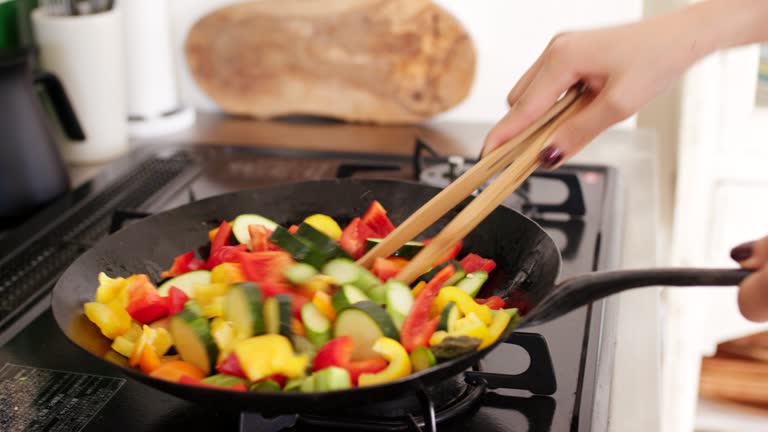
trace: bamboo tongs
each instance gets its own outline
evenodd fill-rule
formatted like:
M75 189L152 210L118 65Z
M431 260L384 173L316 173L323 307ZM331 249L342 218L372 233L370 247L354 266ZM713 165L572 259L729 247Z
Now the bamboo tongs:
M357 261L361 265L369 269L377 257L388 257L406 243L414 238L503 169L505 170L434 237L400 272L394 279L410 284L439 258L470 232L497 207L539 166L539 154L557 127L584 107L586 103L582 88L572 88L563 96L540 118L521 133L485 157L416 211L383 240Z

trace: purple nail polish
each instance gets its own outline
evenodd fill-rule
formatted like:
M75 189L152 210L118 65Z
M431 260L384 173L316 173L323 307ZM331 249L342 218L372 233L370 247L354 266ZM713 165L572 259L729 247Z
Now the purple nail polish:
M730 255L732 259L738 262L743 261L748 259L752 256L753 252L753 246L754 242L749 242L738 245L731 250Z
M551 168L557 165L563 158L563 154L561 150L553 145L551 145L540 151L539 158L542 164L546 168Z

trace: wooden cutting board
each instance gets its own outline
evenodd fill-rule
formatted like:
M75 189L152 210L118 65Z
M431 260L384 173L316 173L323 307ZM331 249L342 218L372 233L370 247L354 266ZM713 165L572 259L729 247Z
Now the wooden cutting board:
M471 39L459 22L447 12L428 0L261 0L233 5L217 10L198 21L188 35L185 46L186 59L192 75L201 89L227 113L263 118L303 115L329 117L350 121L388 124L419 122L457 105L470 91L474 77L476 55Z

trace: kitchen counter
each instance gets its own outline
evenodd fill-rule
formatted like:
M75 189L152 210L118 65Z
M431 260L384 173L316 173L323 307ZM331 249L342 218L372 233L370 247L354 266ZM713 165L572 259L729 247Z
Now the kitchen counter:
M281 122L262 122L216 114L200 113L196 125L184 131L152 140L134 141L134 147L169 143L242 145L319 150L397 154L411 154L413 147L413 137L417 135L443 155L456 154L471 157L478 156L483 138L491 125L479 123L431 123L423 125L382 127L288 120ZM613 336L605 340L615 344L615 358L598 368L598 383L611 382L611 389L596 392L610 398L608 403L597 403L609 410L609 431L659 431L660 369L660 339L659 288L626 292L608 300L617 304L618 325ZM621 179L620 185L623 204L622 253L619 268L657 267L658 226L659 222L656 138L652 132L645 131L617 129L604 132L587 148L574 158L573 162L610 165L618 169ZM71 167L72 184L79 184L97 173L103 165Z

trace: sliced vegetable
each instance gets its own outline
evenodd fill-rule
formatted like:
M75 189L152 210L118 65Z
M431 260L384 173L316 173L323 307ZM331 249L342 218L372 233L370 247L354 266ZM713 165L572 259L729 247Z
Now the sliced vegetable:
M218 247L215 249L211 249L208 260L207 260L204 268L210 270L221 264L226 263L237 263L239 259L239 253L247 251L247 246L241 244L234 246L229 246L227 245Z
M496 341L506 330L511 321L512 317L510 314L503 312L502 313L494 314L493 320L488 329L489 333L489 337L480 345L480 349L484 348Z
M211 322L211 336L219 350L219 358L222 358L230 351L231 347L236 339L236 331L233 326L232 322L220 317L215 317Z
M342 257L345 258L350 258L349 254L344 250L334 238L312 226L311 224L305 222L299 225L296 235L308 241L329 259ZM338 237L341 237L341 231L339 227Z
M443 362L476 351L482 342L480 339L474 337L464 336L449 336L437 345L431 347L430 349L438 362Z
M342 232L341 228L335 220L329 216L322 214L314 214L304 218L304 223L309 225L333 240L337 241L341 238Z
M372 357L366 360L352 361L351 357L355 347L354 340L349 336L341 336L333 339L321 347L318 351L314 359L313 368L315 371L327 368L333 366L344 368L349 372L351 381L353 385L357 385L357 381L360 374L365 373L375 373L387 368L387 361L381 356Z
M211 243L210 250L212 255L214 251L224 246L228 245L230 237L232 233L232 225L226 221L222 221Z
M448 302L442 310L440 316L440 320L438 324L437 330L450 331L454 329L456 321L461 317L461 313L458 307L454 302Z
M235 344L234 350L248 379L255 382L276 374L281 374L288 378L293 378L303 374L309 359L303 355L295 356L290 339L278 334L267 334L246 339Z
M195 257L194 251L190 251L174 258L173 264L169 270L161 273L161 277L166 278L179 276L186 273L201 269L205 266L205 262Z
M316 292L321 291L325 293L329 293L333 290L334 280L332 277L322 274L317 274L298 287L298 293L301 295L311 299L315 294Z
M121 335L116 337L111 345L111 348L127 358L131 356L135 346L135 342Z
M469 336L481 340L481 349L491 344L493 341L491 337L489 329L482 320L478 318L473 311L463 318L456 321L455 328L450 333L451 336Z
M291 338L292 296L281 294L269 298L265 300L263 309L264 315L264 328L266 333L283 335L287 338Z
M304 263L296 263L289 267L284 270L284 274L286 278L292 283L296 285L300 285L309 282L318 272L316 268L308 264Z
M166 354L170 349L173 345L173 341L169 331L165 328L161 327L153 328L155 327L149 327L155 329L155 337L152 345L156 353L161 356Z
M211 271L210 282L213 283L220 283L231 284L244 282L245 278L242 272L241 265L237 262L225 262L214 267ZM238 259L239 261L239 254Z
M247 244L250 239L250 233L248 229L249 225L261 225L272 231L278 226L276 222L257 214L241 214L232 221L232 233L237 241L242 244Z
M388 217L385 209L378 201L374 200L366 211L361 219L361 223L366 226L375 233L378 238L383 238L396 229Z
M429 340L429 346L435 346L441 343L445 338L449 336L448 332L443 330L436 330L432 335Z
M402 267L399 262L389 259L379 257L375 260L373 265L371 271L376 277L385 282L394 277L401 271Z
M151 344L145 344L141 353L138 364L142 372L149 374L161 366L160 358Z
M417 372L428 369L436 364L436 359L434 355L430 349L426 347L418 347L411 352L410 355L411 362L414 372Z
M207 284L211 283L211 272L207 270L194 270L164 281L157 289L158 294L162 296L167 296L171 286L174 286L183 291L190 298L194 298L193 286L197 284Z
M351 260L343 258L338 258L330 261L323 266L321 272L332 277L338 285L344 285L351 284L365 291L382 284L378 278L369 271Z
M430 318L430 310L441 286L452 276L455 271L454 266L449 264L437 273L425 286L417 296L409 313L404 321L400 331L400 339L403 345L409 352L418 347L427 345L432 334L435 331L439 321L439 316L434 319Z
M198 380L202 380L206 375L204 372L191 363L184 361L176 360L178 361L170 361L163 363L149 374L153 377L173 382L178 382L184 376Z
M401 378L410 374L412 370L411 360L405 348L396 340L386 337L380 337L373 345L372 350L385 358L389 363L385 369L377 373L364 373L359 376L358 381L358 386L368 386L381 384Z
M305 379L305 377L296 377L298 378L293 378L288 380L283 389L283 391L288 392L296 392L301 391L301 388L303 383Z
M186 303L189 299L188 295L183 291L175 286L171 286L168 292L167 301L168 312L167 314L171 316L183 310Z
M379 285L368 290L367 295L371 300L378 304L382 306L386 306L386 285Z
M319 392L326 391L331 391L348 389L352 387L350 375L347 370L339 367L332 366L313 373L314 381L314 387L313 391Z
M331 322L319 311L315 305L311 303L307 303L302 307L301 316L307 336L312 343L317 347L320 347L330 340L331 332Z
M297 261L306 263L316 268L320 268L327 261L333 257L322 251L309 241L295 234L289 233L285 228L278 226L269 238L270 241L291 255Z
M110 339L114 339L129 330L131 326L130 320L130 316L126 319L120 312L117 307L111 307L105 304L96 302L84 303L85 316L98 327L104 336Z
M279 283L284 281L283 271L295 263L290 254L284 251L267 251L263 252L244 252L238 253L242 271L246 279L250 281L262 284L266 282L272 282Z
M333 321L336 319L336 312L332 304L332 299L330 295L325 292L321 291L316 291L312 299L312 302L317 308L328 320Z
M350 306L358 302L364 301L370 299L359 289L352 285L343 285L332 298L333 309L338 312L337 313Z
M125 310L133 319L142 324L149 324L168 315L168 300L162 297L156 292L151 292L142 297L136 298L128 304Z
M426 245L419 241L408 241L391 255L397 257L401 257L407 259L411 259ZM370 250L383 240L383 238L369 238L366 242L366 250Z
M436 260L432 265L435 266L451 261L455 260L460 252L463 245L463 243L460 239L456 244L451 247L446 254ZM426 239L422 241L427 246L433 239ZM456 263L457 268L460 267L460 263Z
M397 328L400 329L406 317L413 306L414 298L410 288L406 285L400 282L395 281L391 281L384 285L386 294L385 300L386 302L386 309L392 318Z
M307 332L302 320L298 319L294 317L291 317L291 334L298 336L306 336ZM305 303L302 308L308 304L312 303Z
M278 246L269 241L269 239L273 232L273 230L268 228L263 225L249 225L248 228L250 238L247 244L248 249L255 252L260 251L272 251L279 250Z
M281 389L280 384L273 380L269 379L267 380L261 381L257 383L252 384L248 390L258 392L269 391L280 391Z
M428 282L435 278L436 275L445 268L449 266L449 265L453 267L453 271L450 277L443 282L444 286L450 281L460 268L457 261L449 261L435 266L430 270L425 273L416 279L415 283L424 282Z
M434 303L438 311L442 311L449 302L454 302L465 316L474 313L481 321L487 325L491 323L492 319L492 311L488 306L479 304L465 292L457 287L453 286L446 286L440 290Z
M341 247L355 259L361 258L365 251L365 245L368 238L378 237L375 232L361 222L359 217L353 219L344 230L339 241Z
M218 354L218 349L210 333L210 325L208 319L191 312L188 308L172 317L169 322L170 332L177 350L183 360L192 364L201 370L205 375L209 374L213 367Z
M219 387L229 388L236 385L241 384L247 386L249 385L248 381L240 377L224 374L217 374L202 378L201 383Z
M483 299L475 299L476 303L479 304L488 306L490 309L495 310L503 309L506 303L501 297L497 296L493 296Z
M201 310L206 317L211 318L224 315L226 296L231 286L226 284L217 284L212 283L208 284L197 284L193 286L195 299Z
M246 375L242 368L239 360L235 352L231 352L216 366L216 370L220 373L242 378L246 378Z
M100 303L107 304L117 298L121 298L125 297L126 298L122 301L123 305L128 305L126 288L128 283L127 279L121 277L111 278L101 271L98 276L99 285L96 292L95 300Z
M474 253L470 253L463 258L460 263L467 273L471 273L479 271L483 271L489 274L496 266L496 262L490 259L486 259Z
M397 329L386 311L374 302L366 300L351 305L338 312L337 318L334 324L333 337L350 336L354 342L355 347L352 356L352 360L363 360L377 356L372 346L381 336L397 340L398 336Z
M306 393L314 392L315 390L315 379L314 375L312 375L307 377L302 381L300 389L301 392Z
M264 307L262 293L256 284L249 282L233 285L227 293L225 300L224 315L225 320L230 321L237 337L243 339L264 333L265 329L264 318Z
M466 275L463 279L459 281L456 285L458 287L463 291L467 293L471 297L475 297L478 293L488 278L488 273L485 271L479 270L481 271L475 271Z

